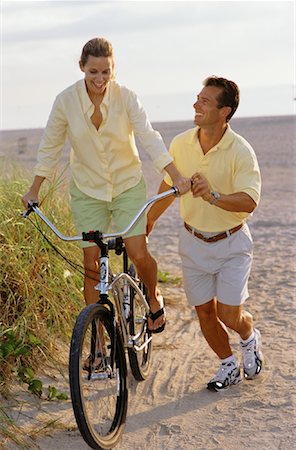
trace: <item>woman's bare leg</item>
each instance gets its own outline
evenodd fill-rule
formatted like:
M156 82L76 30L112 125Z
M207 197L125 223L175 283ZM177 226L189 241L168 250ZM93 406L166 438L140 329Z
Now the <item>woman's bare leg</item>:
M151 255L148 250L146 242L146 235L140 235L124 239L127 252L129 257L136 267L137 273L148 289L150 302L150 309L152 313L157 312L163 305L161 301L160 294L157 284L157 264L155 260ZM150 318L148 327L151 329L156 329L165 323L165 318L163 314L153 322Z
M98 292L93 288L98 284L99 278L99 265L98 261L100 253L100 250L98 246L93 246L91 247L87 247L83 249L84 255L84 267L85 271L84 286L84 296L86 304L90 304L98 302Z

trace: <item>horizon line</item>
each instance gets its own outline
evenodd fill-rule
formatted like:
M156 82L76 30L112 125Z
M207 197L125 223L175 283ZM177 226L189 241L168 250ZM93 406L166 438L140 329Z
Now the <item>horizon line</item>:
M295 113L293 114L284 114L270 115L248 116L244 116L232 117L231 121L235 120L256 119L273 118L294 117L296 118L296 114ZM194 120L193 118L191 119L183 119L163 121L159 120L150 120L151 124L162 124L192 122L190 123L194 124ZM38 126L38 127L15 128L6 128L4 129L0 128L0 132L26 131L37 130L43 130L47 127Z

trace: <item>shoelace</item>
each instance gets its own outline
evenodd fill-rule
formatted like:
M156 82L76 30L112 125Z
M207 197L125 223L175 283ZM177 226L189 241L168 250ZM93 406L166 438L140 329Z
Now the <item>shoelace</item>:
M229 373L231 369L235 369L236 365L233 363L222 363L216 375L213 380L224 382L225 379L230 375Z

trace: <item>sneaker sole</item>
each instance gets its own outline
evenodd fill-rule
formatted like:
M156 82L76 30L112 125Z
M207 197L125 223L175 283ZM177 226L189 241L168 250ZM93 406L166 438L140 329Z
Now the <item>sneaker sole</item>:
M232 385L236 385L240 383L242 380L240 373L237 376L231 383L224 386L223 385L220 387L215 383L217 382L209 382L207 385L207 389L211 391L216 392L223 391L229 389Z

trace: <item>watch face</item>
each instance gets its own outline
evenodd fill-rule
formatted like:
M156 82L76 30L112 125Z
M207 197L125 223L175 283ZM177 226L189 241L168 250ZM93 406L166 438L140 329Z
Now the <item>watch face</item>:
M220 198L220 194L218 192L212 191L211 193L215 198L215 199L219 200Z

